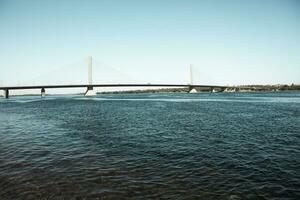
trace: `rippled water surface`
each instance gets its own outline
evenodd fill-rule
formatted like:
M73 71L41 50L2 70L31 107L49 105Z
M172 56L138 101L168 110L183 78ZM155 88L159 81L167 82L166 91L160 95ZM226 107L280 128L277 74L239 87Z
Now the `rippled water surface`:
M158 94L102 95L91 98L79 96L49 96L42 99L38 97L12 97L8 100L0 98L0 199L18 199L22 200L33 199L236 199L300 199L300 93L243 93L219 94Z

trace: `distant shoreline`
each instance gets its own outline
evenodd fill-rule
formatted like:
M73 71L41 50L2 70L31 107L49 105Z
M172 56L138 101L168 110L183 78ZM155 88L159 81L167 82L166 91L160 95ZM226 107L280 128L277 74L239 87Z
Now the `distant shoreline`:
M300 91L300 84L283 85L279 84L277 85L248 85L232 86L228 86L226 89L216 88L213 90L209 87L206 88L204 87L199 88L195 87L194 89L199 93L221 92L226 93L235 93L256 92L284 92L282 91L296 92ZM97 92L97 94L132 94L153 93L187 93L189 92L189 88L161 88L157 89L147 89L131 90L109 91L101 92ZM40 96L40 94L14 94L10 96ZM47 96L56 95L65 95L63 94L46 94ZM84 95L84 93L73 93L76 95ZM71 94L66 94L69 95L73 95Z
M235 92L268 92L293 91L300 91L300 85L293 85L295 84L287 85L281 85L277 84L279 85L251 85L233 86L229 86L225 89L223 90L220 88L215 88L215 90L213 90L209 87L205 88L206 87L196 88L198 87L193 88L198 92L200 93L203 92L224 92L228 93ZM96 94L121 94L142 93L187 93L189 92L189 88L161 88L159 89L145 89L135 90L115 91L99 92ZM246 87L247 89L244 88Z

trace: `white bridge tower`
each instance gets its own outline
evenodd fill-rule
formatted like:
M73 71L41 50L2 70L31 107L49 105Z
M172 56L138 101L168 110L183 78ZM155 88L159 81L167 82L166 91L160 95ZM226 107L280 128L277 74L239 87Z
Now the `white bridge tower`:
M88 85L86 93L85 91L85 96L95 96L96 94L95 89L94 91L92 84L93 86L92 73L92 58L90 55L87 60L88 66Z

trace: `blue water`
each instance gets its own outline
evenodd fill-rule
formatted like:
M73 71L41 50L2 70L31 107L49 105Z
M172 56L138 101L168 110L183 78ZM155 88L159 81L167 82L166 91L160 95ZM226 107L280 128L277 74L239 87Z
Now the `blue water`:
M18 199L22 200L33 199L231 199L300 199L300 93L293 92L287 93L244 93L192 94L142 94L102 95L90 98L79 96L48 96L42 99L38 97L12 97L8 100L0 98L0 199Z

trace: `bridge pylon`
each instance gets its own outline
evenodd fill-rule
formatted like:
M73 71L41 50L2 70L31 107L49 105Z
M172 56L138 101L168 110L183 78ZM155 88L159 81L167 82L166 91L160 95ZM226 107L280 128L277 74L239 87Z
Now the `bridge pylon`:
M197 93L197 90L193 87L191 86L194 85L193 76L193 66L194 65L190 64L190 69L189 67L190 73L190 87L188 88L188 92L191 93Z
M93 86L91 85L93 85L92 74L92 56L89 56L87 61L88 63L88 85L87 90L84 95L87 96L95 96L96 94L95 90L93 90Z

